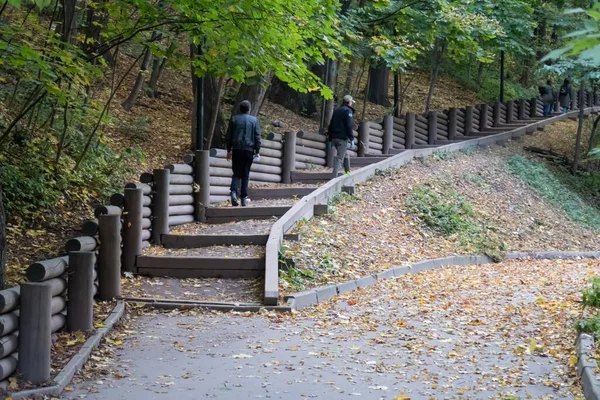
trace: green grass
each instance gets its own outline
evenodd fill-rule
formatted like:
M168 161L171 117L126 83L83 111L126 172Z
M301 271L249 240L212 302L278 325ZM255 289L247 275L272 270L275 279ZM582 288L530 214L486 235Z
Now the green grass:
M597 189L589 186L596 177L590 176L582 179L572 176L565 169L551 168L546 164L529 160L516 154L507 160L507 168L510 173L523 181L530 187L543 199L547 201L553 206L564 211L572 220L600 232L600 213L598 209L588 204L584 199L592 197Z

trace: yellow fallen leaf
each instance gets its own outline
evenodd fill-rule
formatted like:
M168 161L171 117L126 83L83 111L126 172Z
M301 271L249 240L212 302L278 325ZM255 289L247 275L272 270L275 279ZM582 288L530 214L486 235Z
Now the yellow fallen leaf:
M534 354L537 344L537 342L534 337L530 342L529 344L529 348L528 349L530 354Z
M72 388L74 387L67 386L63 389L68 392L75 390Z

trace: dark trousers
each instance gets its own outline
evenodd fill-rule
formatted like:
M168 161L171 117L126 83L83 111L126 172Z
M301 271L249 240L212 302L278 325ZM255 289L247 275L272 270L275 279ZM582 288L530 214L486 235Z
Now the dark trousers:
M246 198L248 195L248 186L250 169L253 161L254 153L253 151L241 150L232 150L232 166L233 174L230 191L239 193L241 198ZM237 189L241 186L241 190Z
M554 108L554 104L545 104L543 107L543 112L545 117L547 117L551 116Z

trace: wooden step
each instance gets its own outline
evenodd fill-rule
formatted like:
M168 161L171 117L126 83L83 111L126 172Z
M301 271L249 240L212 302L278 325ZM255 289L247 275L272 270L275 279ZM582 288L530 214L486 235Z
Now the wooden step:
M275 217L281 217L291 208L291 204L284 206L272 206L250 207L210 207L206 208L206 217L208 223L223 223L235 221L254 219L269 219Z
M414 144L413 147L413 149L420 149L435 148L440 146L438 145L424 145Z
M390 155L396 155L401 153L407 150L405 149L390 149L389 152L390 150Z
M365 166L380 162L384 160L384 157L379 157L369 156L367 157L351 157L350 160L350 164L352 167L357 166Z
M332 172L322 172L312 173L308 172L292 171L291 174L291 179L293 183L304 183L311 184L320 183L328 181L332 179Z
M313 191L317 189L317 187L280 187L276 188L249 188L249 197L254 200L263 199L270 199L291 198L296 197L300 198L309 194Z
M181 235L167 234L161 236L161 242L165 248L196 248L212 246L228 245L266 245L269 234L213 234L189 235Z
M136 265L138 274L156 277L189 278L225 278L229 279L242 278L264 277L265 261L264 257L235 257L229 258L221 257L167 256L137 256Z

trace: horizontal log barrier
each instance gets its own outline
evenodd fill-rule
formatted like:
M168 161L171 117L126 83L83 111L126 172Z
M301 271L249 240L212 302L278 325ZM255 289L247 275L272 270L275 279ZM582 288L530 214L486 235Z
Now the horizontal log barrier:
M0 315L0 336L4 336L10 334L14 332L18 329L19 319L19 313L17 309L16 311L10 312Z
M403 133L407 132L406 131L406 127L405 124L394 124L393 126L393 130L395 131L399 131Z
M148 184L152 183L153 181L153 174L148 172L145 172L141 174L139 179L141 183Z
M383 145L379 143L370 142L369 145L369 150L376 150L381 151L383 149Z
M51 332L54 333L62 329L66 324L66 317L61 313L56 314L52 315L51 322Z
M370 136L369 137L369 143L376 143L381 144L383 143L383 139L382 137Z
M262 140L261 143L261 150L262 152L262 148L277 150L281 151L283 148L283 144L280 142L273 141L267 140Z
M299 154L311 156L319 158L323 158L325 159L327 154L326 151L308 147L300 146L296 146L296 154Z
M441 135L437 134L436 137L437 140L448 140L448 137L446 136Z
M370 155L376 155L383 154L382 150L379 149L369 148L369 153L368 151L367 156Z
M268 165L257 163L252 163L250 171L255 172L273 174L281 174L281 170L282 170L281 166L276 166ZM218 159L211 159L210 166L211 164L211 168L216 168L227 169L231 172L231 163L224 160ZM212 161L215 160L215 162Z
M266 137L267 140L282 142L283 140L283 135L279 133L269 133Z
M192 195L188 194L183 194L185 195L170 195L169 197L168 204L169 206L180 205L187 205L192 204L194 203L194 199Z
M404 145L405 144L405 140L404 138L394 137L393 139L393 143L396 143Z
M193 187L190 185L168 185L168 191L169 195L189 195L193 193Z
M81 236L83 237L72 238L68 240L65 244L65 251L68 253L72 251L93 251L98 247L98 243L95 237L89 236Z
M144 218L148 218L152 215L152 211L150 207L143 207L142 210L142 217Z
M316 133L300 132L298 132L297 137L297 139L301 139L305 140L314 141L322 143L326 143L327 141L327 136ZM352 132L356 132L356 136L359 134L355 131Z
M442 121L441 122L447 125L448 121L448 114L449 110L445 110L445 111L437 114L438 122Z
M448 132L446 131L448 131L448 127L447 125L443 125L439 123L439 120L437 124L436 124L438 132L439 130Z
M0 380L4 380L10 376L16 371L17 367L18 357L18 353L14 353L4 358L0 359Z
M322 150L326 150L327 146L326 142L321 142L299 138L298 139L297 137L296 142L297 147L303 146L306 147Z
M120 193L115 193L111 195L109 201L110 205L115 206L122 207L124 203L124 195Z
M354 130L352 132L354 138L358 138L358 131Z
M281 182L281 176L276 174L272 174L255 172L250 172L250 181L256 181L277 183ZM213 177L228 178L230 185L230 180L232 176L232 172L230 169L211 167L210 170L210 174L211 186L213 181L212 182Z
M186 164L190 165L194 164L195 158L195 154L193 153L185 153L183 157L183 162Z
M34 282L44 281L58 277L65 273L68 266L68 256L61 257L35 262L28 267L26 271L26 276L29 281Z
M419 127L415 127L415 137L424 138L422 139L427 140L428 136L428 134L427 130L423 130L423 129Z
M169 216L186 215L195 213L194 212L194 206L192 205L181 205L177 206L169 206Z
M120 215L121 213L121 208L116 206L106 205L102 205L104 206L99 206L94 210L94 214L97 219L100 215Z
M66 303L65 299L61 296L53 296L51 300L51 311L53 315L62 312L66 307Z
M415 135L415 144L424 145L428 144L427 143L427 140L424 140L420 138L417 138Z
M151 231L146 229L142 230L142 236L141 234L142 241L148 241L150 239L151 235Z
M193 215L180 215L176 216L170 216L168 220L169 226L173 226L186 224L189 223L194 222L195 219Z
M145 195L149 195L152 193L152 189L148 184L140 183L134 183L130 182L125 185L125 188L138 188L142 189L142 193Z
M226 177L214 176L214 175L209 177L210 186L225 186L229 187L231 184L231 177ZM252 179L252 172L251 174L251 178L249 182L249 184L259 185L263 185L267 183L273 183L271 182L260 181Z
M94 236L97 234L98 230L98 221L96 220L87 220L82 223L81 229L81 233L85 236Z
M142 205L145 207L147 207L151 206L152 202L152 198L149 196L143 196L143 201Z
M181 184L190 185L194 183L194 179L192 175L185 175L179 174L181 175L170 175L169 183L172 184L176 184L174 185Z
M267 148L263 146L262 148L261 146L260 153L262 159L264 157L262 156L276 158L281 158L283 154L281 150ZM225 158L227 152L225 151L227 150L214 148L210 150L210 157L212 157Z
M395 149L405 149L405 145L403 144L394 143L392 148Z
M369 129L369 136L372 137L383 137L384 132L381 130Z
M220 195L229 196L230 194L230 186L211 186L210 189L210 195Z
M0 360L12 354L17 350L18 344L18 331L5 336L0 338Z
M149 230L151 227L151 220L148 218L142 218L142 222L141 223L142 229L144 229Z
M210 157L210 166L213 166L227 168L233 167L231 161L226 161L226 151L224 150L217 151L215 156ZM252 165L282 166L282 159L263 155L261 149L261 154L260 158L258 162L254 161Z
M324 158L314 157L306 155L300 154L296 154L295 159L297 161L313 164L321 166L325 166L326 164L326 159Z
M383 125L380 123L375 122L371 121L368 122L370 128L382 131L383 129Z
M429 128L429 124L428 123L424 123L416 120L415 123L415 128L419 128L427 132Z
M176 175L180 174L189 175L193 174L193 168L191 165L185 164L169 164L171 165L166 165L165 168L169 170L171 175Z
M13 287L8 289L0 290L0 313L4 313L9 312L15 310L19 306L20 288L18 287Z
M415 114L415 120L416 122L420 122L426 124L428 123L428 121L427 117L421 114Z
M150 242L146 240L143 240L142 243L142 249L143 249L147 248L151 246Z

